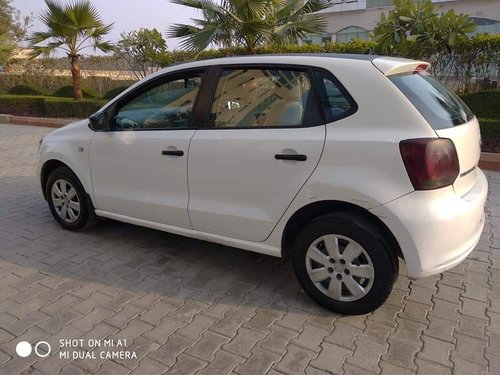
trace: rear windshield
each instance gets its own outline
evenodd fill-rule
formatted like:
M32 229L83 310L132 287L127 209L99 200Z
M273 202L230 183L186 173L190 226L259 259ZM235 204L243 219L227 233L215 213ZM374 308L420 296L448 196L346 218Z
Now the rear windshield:
M449 128L455 126L461 125L473 119L474 115L462 100L435 79L428 75L424 74L406 74L402 75L396 75L389 78L402 92L412 103L427 121L434 130Z

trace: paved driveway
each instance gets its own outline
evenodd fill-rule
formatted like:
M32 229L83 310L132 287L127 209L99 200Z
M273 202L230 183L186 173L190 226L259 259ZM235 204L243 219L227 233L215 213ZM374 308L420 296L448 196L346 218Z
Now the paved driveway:
M76 233L64 231L53 221L39 191L34 169L38 142L48 129L0 124L0 373L42 373L157 374L161 373L246 374L401 374L500 374L500 173L489 173L490 191L485 231L476 249L462 265L439 276L411 282L406 276L404 266L389 302L372 314L355 317L342 317L321 309L306 297L295 280L290 262L107 220L91 231ZM50 344L52 352L43 359L34 352L26 358L16 355L16 345L23 340L35 346L39 355L46 356Z

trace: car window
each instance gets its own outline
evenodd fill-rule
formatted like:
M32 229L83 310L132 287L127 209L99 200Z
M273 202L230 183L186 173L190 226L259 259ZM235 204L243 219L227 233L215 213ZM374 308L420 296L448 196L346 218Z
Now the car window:
M339 84L327 73L316 71L317 81L319 84L320 98L327 122L332 122L353 112L354 108L353 103L341 89Z
M420 73L418 74L406 74L393 76L389 78L408 99L422 115L434 130L449 128L463 124L473 119L474 115L462 100L435 79L429 75Z
M223 69L221 76L218 83L211 111L212 126L219 128L300 126L304 124L313 125L311 118L307 116L308 109L314 100L314 95L311 89L311 82L308 73L304 71L281 69Z
M165 129L186 128L191 125L193 106L200 87L202 79L200 73L183 78L176 78L153 87L142 93L120 108L114 119L115 128L122 130L157 129Z

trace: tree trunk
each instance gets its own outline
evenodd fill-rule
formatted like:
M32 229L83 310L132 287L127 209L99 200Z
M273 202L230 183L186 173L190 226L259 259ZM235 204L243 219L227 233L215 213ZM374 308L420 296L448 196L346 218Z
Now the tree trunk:
M83 99L83 95L81 87L81 73L80 69L79 56L77 55L72 55L74 56L70 56L71 62L71 72L72 76L73 86L74 99L77 100L81 100Z

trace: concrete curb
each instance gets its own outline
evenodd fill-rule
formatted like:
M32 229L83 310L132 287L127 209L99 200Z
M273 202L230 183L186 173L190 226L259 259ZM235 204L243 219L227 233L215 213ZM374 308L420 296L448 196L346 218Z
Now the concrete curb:
M0 113L0 123L7 123L17 125L42 126L43 127L58 128L68 124L77 120L77 119L48 118L28 117L24 116L2 115Z
M500 153L481 153L481 159L480 157L479 167L482 169L496 171L500 171Z
M6 115L0 114L0 123L8 123L18 125L25 125L47 127L54 128L58 128L77 120L77 119L46 118L42 118ZM496 171L500 171L500 153L485 153L483 152L480 159L479 166L482 169Z

